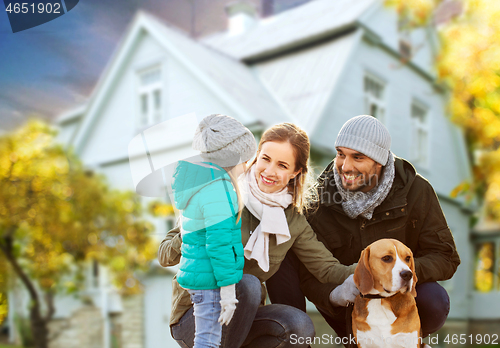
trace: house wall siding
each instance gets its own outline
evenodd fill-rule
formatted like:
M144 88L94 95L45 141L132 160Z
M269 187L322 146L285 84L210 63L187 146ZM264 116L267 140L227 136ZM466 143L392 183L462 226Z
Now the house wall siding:
M145 348L153 348L178 347L178 345L171 336L169 323L171 311L172 279L174 274L168 273L164 270L160 270L155 274L147 277L143 282L146 290L144 300L144 310L145 344Z
M461 261L456 273L450 280L441 283L448 292L450 299L450 308L449 319L466 319L470 314L470 302L468 296L470 292L471 284L470 279L474 279L470 266L473 262L473 257L470 251L469 242L469 214L464 213L459 207L441 199L440 203L448 223L449 227L453 234L455 242Z
M81 155L85 164L96 166L100 164L128 158L128 145L132 138L141 131L137 126L138 97L136 91L136 75L139 70L146 67L161 64L163 77L163 92L165 96L163 100L163 120L194 112L200 120L205 116L214 113L222 113L238 118L234 111L212 93L209 86L203 84L181 63L169 55L164 48L160 46L156 40L150 36L144 36L136 45L133 56L129 57L119 76L108 92L104 102L99 111L98 116L93 127L89 133L89 138L85 140Z
M381 6L377 4L368 11L360 18L360 22L380 37L384 44L391 48L394 52L399 52L399 41L402 36L398 29L398 15L394 8L386 6ZM434 62L434 57L435 53L433 48L436 43L436 34L430 29L415 28L405 36L412 46L412 63L416 65L421 69L432 75L435 75Z
M412 100L422 101L429 108L429 164L427 168L415 167L431 182L438 193L448 196L455 186L464 180L470 178L470 173L457 170L449 170L449 168L463 168L466 155L461 148L455 148L457 130L445 115L445 95L433 89L432 85L408 66L401 66L399 61L373 45L363 41L358 48L344 74L324 112L315 138L323 146L333 149L336 136L344 123L353 116L364 114L363 79L366 73L372 74L386 82L385 94L386 124L392 138L392 149L395 154L411 161L411 119L410 115Z
M59 131L57 135L56 140L62 144L68 144L71 140L75 133L78 127L79 123L79 118L71 122L66 123L64 126L57 127Z

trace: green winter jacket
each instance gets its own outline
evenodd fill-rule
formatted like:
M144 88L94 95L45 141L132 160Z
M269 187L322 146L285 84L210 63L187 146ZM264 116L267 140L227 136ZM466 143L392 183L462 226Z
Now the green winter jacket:
M238 212L238 203L237 196L228 173L222 168L210 163L192 163L184 161L180 161L174 174L172 188L176 208L182 211L182 241L180 266L176 279L183 288L196 290L209 289L215 289L239 282L242 278L244 265L243 248L241 241L241 221L236 223Z

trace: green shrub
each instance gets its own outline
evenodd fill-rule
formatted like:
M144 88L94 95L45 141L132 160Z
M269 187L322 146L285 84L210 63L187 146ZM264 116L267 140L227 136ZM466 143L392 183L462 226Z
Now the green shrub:
M20 316L16 315L14 318L15 325L20 336L22 345L24 348L33 347L34 345L34 341L32 333L30 324L30 320L28 318L24 318Z

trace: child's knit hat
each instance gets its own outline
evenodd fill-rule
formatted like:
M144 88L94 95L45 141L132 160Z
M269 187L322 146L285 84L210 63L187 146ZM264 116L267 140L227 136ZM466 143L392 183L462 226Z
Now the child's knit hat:
M193 149L200 151L204 160L218 165L222 167L231 167L249 160L255 155L256 149L256 142L254 137L250 131L237 120L229 116L218 114L212 114L204 118L197 127L192 145Z

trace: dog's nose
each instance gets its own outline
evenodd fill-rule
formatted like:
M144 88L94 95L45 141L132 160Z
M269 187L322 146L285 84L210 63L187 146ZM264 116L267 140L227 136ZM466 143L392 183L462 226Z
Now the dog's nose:
M400 272L400 276L403 280L408 281L412 278L412 272L408 270L405 270Z

